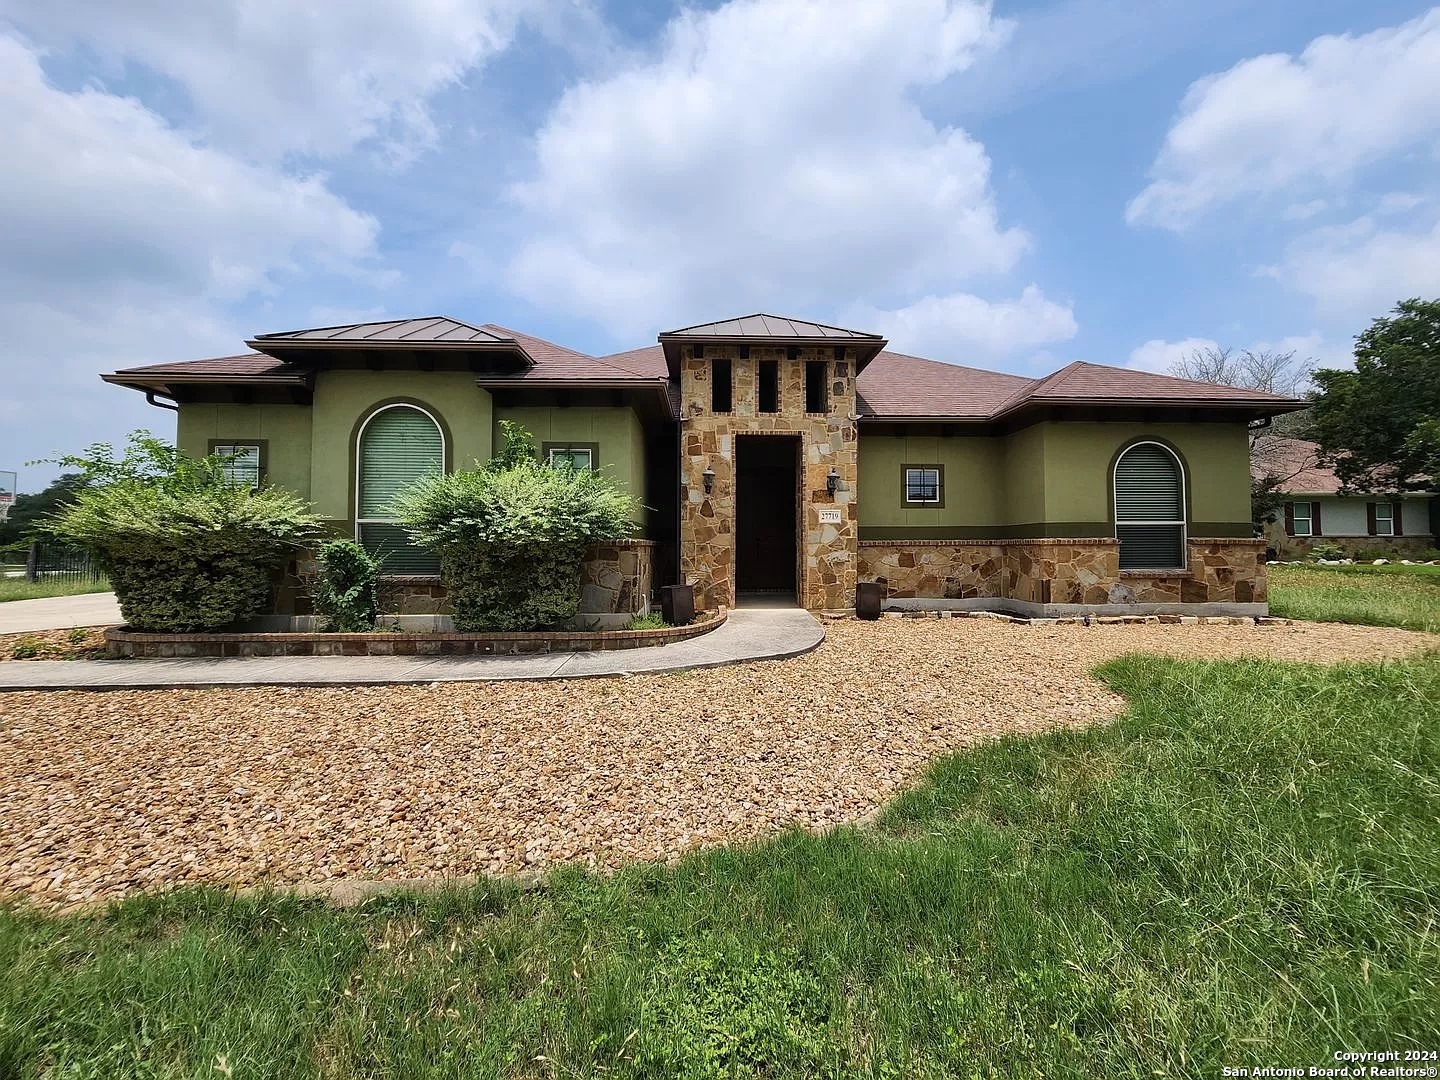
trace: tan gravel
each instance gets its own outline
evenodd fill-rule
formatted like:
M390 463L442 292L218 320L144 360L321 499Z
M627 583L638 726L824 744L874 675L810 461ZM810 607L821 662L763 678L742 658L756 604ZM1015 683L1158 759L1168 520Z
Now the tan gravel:
M25 693L0 696L0 898L26 897L59 908L175 883L311 883L343 878L391 879L506 872L574 860L596 865L673 857L696 845L761 836L793 823L810 828L864 818L944 753L990 737L1108 720L1123 704L1086 673L1099 662L1132 650L1210 657L1250 654L1309 661L1392 657L1435 646L1440 639L1399 630L1316 624L1273 626L1025 626L970 619L832 623L818 651L785 661L627 679L367 688Z

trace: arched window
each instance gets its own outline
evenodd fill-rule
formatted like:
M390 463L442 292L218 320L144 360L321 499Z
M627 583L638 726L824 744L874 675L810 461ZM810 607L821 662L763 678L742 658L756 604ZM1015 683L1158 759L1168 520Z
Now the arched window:
M1120 569L1180 569L1185 567L1185 479L1181 462L1169 448L1154 442L1140 442L1126 449L1115 462L1113 481L1114 510L1116 534L1120 540Z
M370 415L362 426L356 444L356 539L369 551L379 557L387 574L423 574L439 572L438 557L413 544L405 530L395 522L391 502L400 491L427 474L444 472L444 434L434 417L419 407L402 403L383 406Z

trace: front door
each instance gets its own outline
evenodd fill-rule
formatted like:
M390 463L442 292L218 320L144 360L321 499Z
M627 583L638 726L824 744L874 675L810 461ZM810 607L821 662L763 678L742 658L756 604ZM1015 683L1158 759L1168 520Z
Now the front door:
M759 593L796 597L799 444L799 436L740 435L736 437L736 594Z

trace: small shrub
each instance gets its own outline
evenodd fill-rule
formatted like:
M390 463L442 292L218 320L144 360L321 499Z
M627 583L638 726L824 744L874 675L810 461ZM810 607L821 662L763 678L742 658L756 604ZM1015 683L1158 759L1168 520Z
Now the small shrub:
M70 630L66 636L68 643L77 646L84 643L87 639L89 632L85 627L77 627Z
M373 629L377 618L380 563L358 543L346 538L323 543L317 553L320 573L313 591L313 599L317 611L329 618L328 629L335 632L366 632Z
M142 431L132 434L126 453L116 462L110 444L94 444L84 457L66 457L55 463L82 471L87 485L40 527L61 541L91 551L115 589L126 622L137 629L162 632L211 631L262 612L269 598L272 574L294 549L312 538L318 523L299 497L273 488L251 489L228 476L224 457L192 458Z
M15 641L11 649L11 658L15 660L23 660L37 658L42 650L42 642L35 638L26 636Z
M587 547L594 542L624 538L631 533L635 502L610 478L591 470L541 464L535 456L533 440L523 428L507 421L501 423L504 444L498 457L477 470L425 477L395 499L394 511L418 544L439 554L457 629L464 631L531 631L566 621L577 613L581 594L581 564Z
M646 615L636 617L626 626L626 630L653 630L666 628L668 624L664 620L662 615L657 612L652 612Z
M1314 561L1325 560L1338 560L1348 558L1348 552L1341 546L1334 543L1319 543L1311 546L1309 553L1309 558Z

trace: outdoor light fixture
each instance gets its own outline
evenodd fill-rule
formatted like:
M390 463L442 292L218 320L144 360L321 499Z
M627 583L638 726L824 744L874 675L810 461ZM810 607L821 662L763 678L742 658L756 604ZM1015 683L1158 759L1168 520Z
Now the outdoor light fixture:
M712 493L716 474L713 469L707 465L707 467L702 474L702 478L705 492L707 496Z
M827 475L827 487L828 493L832 496L837 492L840 481L840 476L836 467L832 465Z

